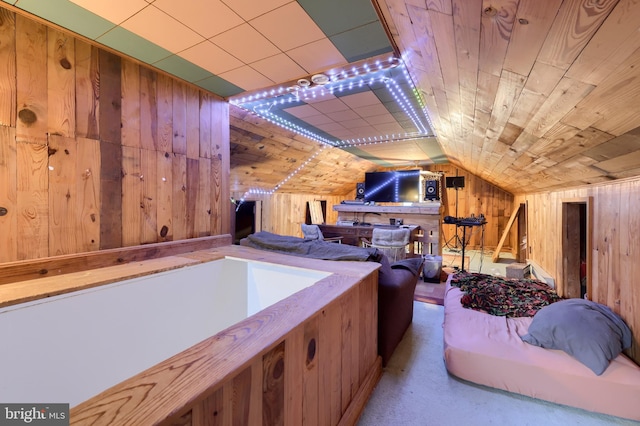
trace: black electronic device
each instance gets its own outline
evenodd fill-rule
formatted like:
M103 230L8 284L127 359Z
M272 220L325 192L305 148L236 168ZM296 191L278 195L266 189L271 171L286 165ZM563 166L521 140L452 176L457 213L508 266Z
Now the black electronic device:
M362 199L357 199L355 200L342 200L341 203L342 204L361 205L364 205L365 203L366 202Z
M365 197L365 183L363 182L361 182L356 184L356 199L364 199Z
M459 225L468 226L478 226L486 224L487 222L483 214L476 216L472 214L470 217L460 219L458 223Z
M444 223L449 224L457 224L459 221L459 219L453 216L445 216L444 219Z
M464 176L457 176L453 177L445 177L445 184L446 188L452 188L459 189L464 188L465 184L465 180Z
M425 180L425 184L424 199L427 200L431 200L431 201L440 199L438 190L439 185L437 180Z
M365 173L365 200L369 202L420 202L420 170L402 170L400 171L374 172L369 172Z

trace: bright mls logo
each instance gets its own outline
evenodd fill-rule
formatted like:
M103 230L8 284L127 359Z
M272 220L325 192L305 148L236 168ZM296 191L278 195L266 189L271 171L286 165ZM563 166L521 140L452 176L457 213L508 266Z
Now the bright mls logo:
M27 424L41 426L69 426L69 404L64 404L56 403L54 404L0 404L0 425L25 425Z

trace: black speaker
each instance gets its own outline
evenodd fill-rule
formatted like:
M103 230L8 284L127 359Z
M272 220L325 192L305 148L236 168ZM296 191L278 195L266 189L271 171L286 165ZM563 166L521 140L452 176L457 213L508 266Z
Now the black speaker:
M356 199L364 199L365 195L365 184L363 183L357 183L356 188Z
M465 184L465 180L464 176L457 176L455 177L446 177L445 180L445 186L448 188L456 188L454 189L464 188Z
M425 180L425 184L424 199L427 200L439 200L438 181L436 180Z

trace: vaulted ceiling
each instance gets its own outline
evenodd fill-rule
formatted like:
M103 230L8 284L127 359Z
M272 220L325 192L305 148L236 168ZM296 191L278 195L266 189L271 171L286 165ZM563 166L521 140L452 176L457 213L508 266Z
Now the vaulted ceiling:
M640 175L640 1L588 0L320 0L48 0L4 0L5 2L217 94L231 101L231 191L277 191L346 195L367 172L381 167L413 168L449 162L514 193L564 188Z

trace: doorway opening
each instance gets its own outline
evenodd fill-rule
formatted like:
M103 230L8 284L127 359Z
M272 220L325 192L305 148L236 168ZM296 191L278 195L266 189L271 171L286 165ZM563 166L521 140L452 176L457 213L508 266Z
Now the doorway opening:
M247 236L256 232L256 201L243 201L236 206L235 213L235 223L234 244L238 245L241 239L247 237Z
M569 298L584 298L591 299L591 259L592 197L586 197L581 199L562 201L562 250L563 272L563 296Z

